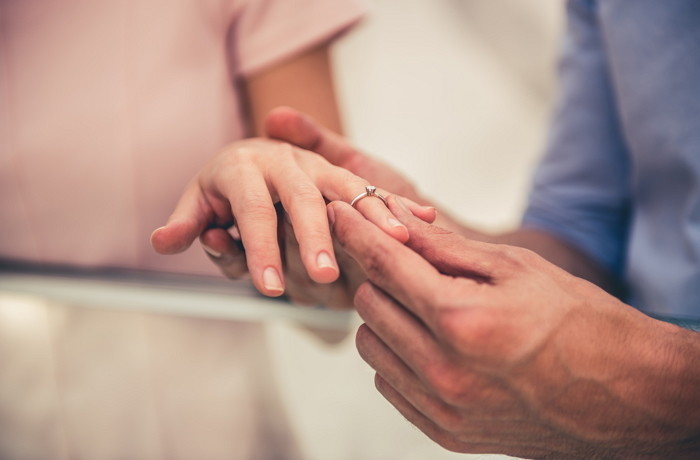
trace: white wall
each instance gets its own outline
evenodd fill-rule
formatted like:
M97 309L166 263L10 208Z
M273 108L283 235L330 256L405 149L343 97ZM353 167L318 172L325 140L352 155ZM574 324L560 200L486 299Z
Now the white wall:
M474 222L492 227L515 224L521 209L531 167L541 150L552 92L553 65L561 19L560 0L374 0L373 12L361 29L347 38L338 48L338 78L350 136L363 148L386 159L413 178L425 192L454 212Z
M401 169L429 196L466 221L485 228L496 229L515 225L523 206L531 170L542 148L553 91L554 58L561 22L561 0L374 0L371 17L336 48L339 87L349 135L357 145ZM354 331L339 347L322 347L309 335L279 323L270 327L269 336L284 397L310 460L424 459L465 458L439 449L406 421L373 389L373 373L358 356L354 348Z

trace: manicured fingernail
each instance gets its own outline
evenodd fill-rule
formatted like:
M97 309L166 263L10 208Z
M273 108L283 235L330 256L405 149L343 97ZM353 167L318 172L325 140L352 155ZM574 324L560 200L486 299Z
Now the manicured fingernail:
M202 247L205 252L211 256L215 258L220 258L222 255L223 254L219 252L214 250L206 245L202 244L201 245Z
M336 268L336 267L332 259L328 253L324 251L323 251L318 254L316 262L319 269L320 268Z
M266 289L275 293L282 293L284 290L281 279L276 269L269 267L263 271L263 284Z
M151 242L154 236L154 235L160 231L165 228L165 226L161 226L152 231L150 237Z
M405 225L404 225L394 217L392 216L391 216L387 218L387 221L390 227L401 227L405 228Z
M327 209L327 213L330 224L333 225L335 222L335 215L334 210L332 206L328 206Z

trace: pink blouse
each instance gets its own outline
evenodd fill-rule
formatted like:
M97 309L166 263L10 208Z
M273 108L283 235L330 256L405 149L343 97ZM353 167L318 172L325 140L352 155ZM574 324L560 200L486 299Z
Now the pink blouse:
M314 45L330 39L358 21L365 8L358 0L94 0L50 1L24 0L0 2L0 258L84 266L110 266L207 274L216 272L197 246L180 256L158 256L149 245L150 231L164 224L183 188L209 157L230 141L243 137L246 131L238 81Z

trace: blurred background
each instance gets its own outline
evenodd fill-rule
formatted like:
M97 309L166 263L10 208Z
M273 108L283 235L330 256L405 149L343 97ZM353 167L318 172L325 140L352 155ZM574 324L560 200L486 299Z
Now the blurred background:
M530 174L542 150L555 89L555 62L563 20L561 0L373 0L369 18L335 47L337 75L348 136L365 151L385 160L409 176L423 193L466 222L487 229L505 229L517 224L525 202ZM310 459L422 459L465 458L436 446L400 416L374 389L373 373L357 354L352 335L336 348L320 346L315 338L285 324L271 324L268 335L285 401Z
M334 48L337 81L348 137L365 151L383 159L411 177L423 193L466 222L485 229L499 230L515 225L524 206L530 174L542 149L555 88L554 65L562 24L562 0L370 0L372 8L369 18ZM270 378L277 383L305 457L310 460L357 460L466 458L441 449L401 417L374 389L373 373L357 354L354 345L354 330L359 318L352 316L353 332L337 346L327 346L292 322L282 320L272 312L265 317L266 340L272 352L274 375ZM46 336L38 334L42 299L0 293L0 322L8 348L18 333L25 344L47 350ZM0 399L16 390L0 387Z

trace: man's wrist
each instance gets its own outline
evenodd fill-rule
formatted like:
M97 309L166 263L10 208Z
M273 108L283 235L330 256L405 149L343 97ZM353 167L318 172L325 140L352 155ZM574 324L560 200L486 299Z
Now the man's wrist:
M617 324L619 340L615 343L605 342L618 349L605 354L610 357L609 391L617 405L609 408L611 421L619 425L619 440L611 444L613 456L633 458L696 458L700 449L700 348L700 335L682 328L652 319L630 307L624 305L625 311L612 312L612 324L614 328L617 313L622 313Z
M697 458L700 447L700 334L655 320L610 297L610 302L580 305L560 323L549 347L533 363L535 370L527 379L516 384L525 390L524 397L534 403L533 409L544 422L554 426L570 442L571 452L592 458Z
M692 331L667 323L649 318L659 339L655 357L651 359L650 378L645 380L643 399L649 402L650 417L656 416L660 422L664 422L668 428L668 439L659 454L667 458L697 458L700 453L700 333Z

